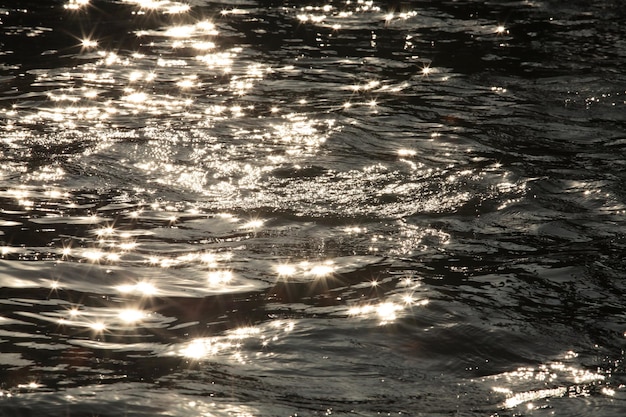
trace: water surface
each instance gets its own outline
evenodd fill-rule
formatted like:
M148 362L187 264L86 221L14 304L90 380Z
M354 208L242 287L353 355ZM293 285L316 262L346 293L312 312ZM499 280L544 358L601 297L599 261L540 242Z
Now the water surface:
M248 0L234 1L74 0L44 1L0 1L0 416L310 416L333 415L490 416L622 416L626 410L625 338L626 166L626 11L618 1L293 1Z

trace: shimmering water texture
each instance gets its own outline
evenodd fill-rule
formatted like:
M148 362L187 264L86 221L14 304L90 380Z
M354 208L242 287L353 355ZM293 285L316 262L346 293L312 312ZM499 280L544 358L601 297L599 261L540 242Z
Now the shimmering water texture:
M0 8L0 416L319 416L326 415L493 416L625 416L626 279L626 10L619 0L455 1L203 1L120 0L6 1Z

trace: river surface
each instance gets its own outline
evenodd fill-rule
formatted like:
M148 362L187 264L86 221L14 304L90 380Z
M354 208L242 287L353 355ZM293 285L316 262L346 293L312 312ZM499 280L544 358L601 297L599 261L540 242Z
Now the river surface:
M0 417L157 416L622 416L626 415L626 10L619 0L441 1L118 0L0 1Z

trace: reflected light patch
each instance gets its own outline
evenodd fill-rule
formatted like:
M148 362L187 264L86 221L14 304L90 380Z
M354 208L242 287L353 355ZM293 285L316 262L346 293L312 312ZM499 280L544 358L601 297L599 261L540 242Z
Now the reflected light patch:
M407 149L401 149L399 150L398 151L398 155L401 157L409 157L417 155L415 150Z
M263 220L252 220L242 225L242 228L247 229L255 229L263 226L264 222Z
M98 46L98 42L94 40L88 39L83 39L81 42L82 47L85 48L94 48Z
M217 256L213 253L203 253L200 257L200 261L205 264L208 264L209 266L218 264L217 263Z
M209 68L222 67L224 71L230 71L230 67L233 63L233 54L226 52L220 52L204 55L199 55L194 58L206 64Z
M200 85L195 81L196 77L195 76L176 82L177 86L183 89L188 89L196 86Z
M229 336L229 338L240 339L248 338L260 334L260 330L259 328L251 327L242 327L234 330Z
M211 42L196 42L192 44L192 47L195 49L204 51L208 50L213 49L216 47L215 43Z
M195 30L195 27L191 25L185 25L179 26L169 28L165 33L165 35L170 37L177 38L188 38L192 35Z
M296 267L294 265L286 264L282 264L275 266L276 273L281 277L287 277L295 275L296 271Z
M104 323L100 322L97 322L89 324L89 327L93 330L97 332L102 332L106 329L106 325Z
M423 300L416 302L411 296L410 303L406 300L403 296L404 305L395 302L387 301L376 304L368 304L360 306L356 306L349 309L348 313L350 316L371 317L369 318L375 317L380 320L380 325L384 325L396 320L398 313L413 305L424 305L428 304L428 300Z
M248 11L241 9L234 8L234 9L227 10L223 10L219 13L224 16L231 15L243 15L248 14Z
M138 104L142 103L146 101L148 97L146 93L140 92L135 92L123 97L124 100L129 102L131 103Z
M309 269L308 273L317 277L322 277L327 276L333 274L333 273L335 269L332 265L328 264L323 264L319 265L316 265Z
M64 6L65 9L73 10L77 10L81 8L89 5L90 0L69 0Z
M89 250L83 252L83 257L93 262L95 262L101 260L104 256L104 252L95 250Z
M509 408L513 408L519 405L524 403L546 398L555 397L561 397L567 393L567 387L557 387L559 388L547 389L532 391L524 392L516 394L507 399L504 403L504 407ZM533 407L532 403L528 403L531 409Z
M170 14L179 14L188 12L190 10L190 6L186 4L176 4L169 6L165 9L165 13Z
M196 24L196 27L201 30L207 32L213 32L213 34L218 34L215 30L215 26L212 22L204 20Z
M179 351L180 355L187 358L194 359L201 359L206 357L215 355L228 348L233 346L229 343L221 343L216 340L208 338L200 338L192 341L185 347Z
M130 251L136 248L137 247L137 243L133 241L129 242L119 243L119 248L123 251Z
M34 382L30 382L27 384L18 384L18 386L17 387L21 389L36 389L42 387L42 385L38 383L33 381Z
M216 271L211 271L208 276L208 282L213 285L224 284L228 283L233 279L233 275L231 271L225 270L218 270Z
M118 316L119 318L126 323L134 323L142 320L146 315L145 313L139 310L135 309L126 309L119 312Z
M119 292L124 293L138 293L145 296L155 295L159 291L152 283L146 282L140 282L135 284L128 284L117 286L116 288Z
M394 321L396 318L396 312L402 309L402 307L394 303L390 302L386 302L378 305L376 309L376 313L382 321L387 322Z
M109 236L115 234L115 230L113 227L109 226L108 227L104 227L96 231L96 234L99 236Z

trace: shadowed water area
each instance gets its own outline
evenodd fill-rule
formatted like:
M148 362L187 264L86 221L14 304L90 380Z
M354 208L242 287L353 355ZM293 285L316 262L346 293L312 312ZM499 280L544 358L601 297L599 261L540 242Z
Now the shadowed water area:
M623 416L626 411L626 28L626 9L620 0L442 1L101 0L0 1L0 417L157 416Z

